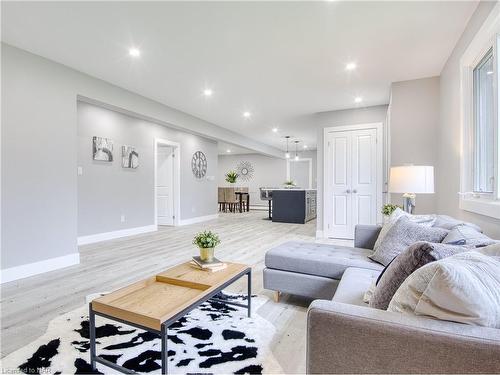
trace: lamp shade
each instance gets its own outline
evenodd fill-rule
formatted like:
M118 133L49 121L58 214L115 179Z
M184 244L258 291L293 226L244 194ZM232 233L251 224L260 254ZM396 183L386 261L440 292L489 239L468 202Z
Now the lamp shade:
M394 193L434 193L434 166L419 166L410 165L406 166L390 167L389 186L389 192Z

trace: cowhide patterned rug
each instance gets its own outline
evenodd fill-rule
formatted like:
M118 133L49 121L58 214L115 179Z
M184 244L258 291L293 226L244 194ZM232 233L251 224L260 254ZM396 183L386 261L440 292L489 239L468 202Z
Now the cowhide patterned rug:
M252 317L248 319L246 309L217 302L206 302L171 326L168 334L169 373L211 373L215 374L274 373L282 373L282 370L272 355L269 347L276 328L272 324L254 312L266 302L267 298L253 296L252 301ZM64 374L91 373L89 358L88 304L51 320L45 334L33 342L2 359L2 368L12 373L20 370L26 373ZM96 316L97 353L106 359L140 373L160 373L160 340L157 335ZM246 304L246 295L222 294L218 297ZM98 364L98 373L117 373L110 368Z

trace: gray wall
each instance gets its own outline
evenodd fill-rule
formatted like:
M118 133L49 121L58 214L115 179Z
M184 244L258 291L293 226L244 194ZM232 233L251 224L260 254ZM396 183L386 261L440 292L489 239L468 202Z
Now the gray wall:
M68 83L60 79L60 66L24 53L19 50L2 46L2 137L1 141L2 163L2 238L1 264L2 269L70 254L77 252L76 243L77 232L76 227L77 210L76 199L76 95Z
M390 153L390 166L397 166L405 164L430 165L435 167L435 176L441 172L437 165L438 134L439 120L439 77L431 77L422 79L393 83L391 89L391 100L389 109ZM436 213L436 194L419 194L416 199L416 213ZM391 202L402 205L402 194L391 194Z
M3 269L61 256L77 253L77 99L78 95L133 112L149 118L155 122L195 133L266 153L282 154L274 148L259 144L245 137L100 80L81 73L62 65L14 47L2 43L2 137L1 142L2 162L2 242L1 265Z
M236 186L248 187L250 195L250 202L252 206L261 205L267 205L267 202L261 201L259 193L259 187L266 186L281 186L286 178L286 159L270 157L258 154L242 154L240 155L219 155L218 170L218 174L217 178L218 186L231 186L225 180L225 174L231 170L236 170L236 167L240 161L247 161L251 163L254 168L254 176L250 181L246 182L238 180Z
M208 163L207 176L215 177L217 169L217 144L213 141L193 135L87 103L79 101L77 106L78 116L78 166L83 167L83 175L78 177L78 235L82 236L154 224L154 139L161 138L180 143L181 152L180 157L180 182L182 194L180 196L180 220L216 214L216 179L196 179L192 173L190 164L193 153L199 150L203 151L207 157ZM113 163L94 161L92 157L92 136L111 138L114 142L114 159ZM121 145L132 145L138 149L140 166L136 169L126 169L121 166ZM125 215L125 222L121 223L121 215Z
M442 71L440 81L440 125L438 129L438 150L437 163L439 170L437 177L437 208L438 212L476 223L482 227L485 233L500 240L500 220L472 213L459 209L459 198L457 193L460 189L460 152L461 148L460 139L461 128L460 119L460 58L474 36L497 2L480 2L476 11L470 20L463 34L454 49Z
M267 207L267 201L261 201L260 196L259 187L267 186L268 187L280 187L286 181L286 159L270 157L259 154L235 154L233 155L219 155L218 172L217 178L218 186L230 186L225 180L225 174L231 170L236 170L237 165L242 161L247 161L251 163L254 168L254 176L249 182L237 181L236 186L249 187L250 198L252 207L261 205ZM312 172L313 188L316 188L316 151L304 151L300 153L300 158L312 158Z
M324 128L330 127L360 124L381 122L385 124L388 106L386 105L335 111L323 112L315 115L313 121L317 128L317 178L318 200L318 207L317 230L323 231L323 171L323 134Z

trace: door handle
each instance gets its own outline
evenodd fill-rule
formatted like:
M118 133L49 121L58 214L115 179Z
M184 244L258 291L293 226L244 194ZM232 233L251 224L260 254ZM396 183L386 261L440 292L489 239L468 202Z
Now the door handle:
M351 193L351 192L348 188L346 191L347 194Z
M357 193L357 190L355 189L351 192L355 194Z

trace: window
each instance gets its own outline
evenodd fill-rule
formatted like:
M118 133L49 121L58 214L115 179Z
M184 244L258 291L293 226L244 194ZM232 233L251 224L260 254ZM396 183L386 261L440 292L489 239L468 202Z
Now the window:
M486 193L493 194L494 190L495 158L495 128L494 85L494 60L493 51L491 48L473 70L473 99L474 105L473 138L473 192L478 193Z
M460 178L459 205L460 209L495 218L500 219L500 183L499 179L500 159L499 145L500 141L500 95L499 91L500 81L500 4L497 4L476 34L464 52L460 60L461 80L460 84L461 98L461 106L462 146L460 156L461 167Z

